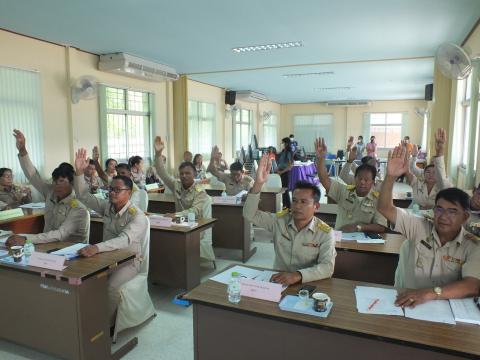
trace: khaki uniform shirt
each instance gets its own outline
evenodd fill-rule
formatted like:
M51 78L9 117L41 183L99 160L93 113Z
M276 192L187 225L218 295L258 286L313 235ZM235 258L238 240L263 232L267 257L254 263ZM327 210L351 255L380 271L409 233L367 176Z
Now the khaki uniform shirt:
M207 218L212 218L212 213L211 198L199 184L193 184L189 189L184 189L181 181L170 176L165 169L164 163L161 158L156 158L155 162L155 166L162 181L173 193L175 201L175 208L177 213L181 213L182 216L187 216L189 212L194 212L196 219ZM210 260L214 260L215 257L212 246L212 229L207 229L201 233L201 242L200 257Z
M395 276L395 287L416 289L443 286L466 277L474 277L480 280L480 241L472 234L462 229L456 238L442 246L432 221L414 216L409 214L402 209L397 208L396 222L394 230L405 236L407 240L402 244L399 261Z
M250 176L246 175L243 176L240 182L236 182L229 174L225 174L221 172L217 172L215 175L219 181L224 182L227 195L231 195L233 196L244 190L249 191L253 185L254 181Z
M27 187L13 185L8 188L0 185L0 210L5 210L6 206L12 209L20 206L20 205L29 203L32 201L31 190Z
M479 224L475 226L475 231L473 230L469 230L476 234L480 234L480 211L475 211L471 210L470 212L470 216L466 223L465 222L464 227L467 231L468 230L472 227L473 224Z
M342 184L338 181L332 180L328 194L328 196L338 203L338 211L335 225L335 229L341 229L344 225L355 224L378 224L387 227L387 221L377 210L377 204L379 195L377 191L371 190L365 197L361 198L358 197L355 190L355 186Z
M302 275L302 282L308 282L331 277L333 273L336 254L333 232L329 226L317 218L313 218L308 226L299 231L296 227L292 216L286 211L282 211L276 214L260 211L258 209L260 194L249 194L245 203L243 211L244 217L256 225L264 228L273 233L275 252L275 259L274 268L283 271L293 272L298 270Z
M149 230L147 218L143 212L129 201L119 212L115 212L113 205L108 200L100 199L89 193L88 188L83 176L75 176L74 184L75 189L83 203L95 211L103 216L103 242L96 244L100 252L104 252L119 249L127 249L137 254L137 261L148 258L148 253L143 253L145 248L144 244L147 232Z
M435 204L435 199L437 194L440 190L448 188L453 187L451 180L447 178L445 170L444 157L440 155L440 157L433 157L433 163L435 166L436 183L431 190L429 194L426 183L422 180L414 176L411 183L412 191L413 202L418 204L422 209L432 209Z
M350 163L346 162L343 166L341 172L340 170L339 177L348 185L354 185L355 183L355 178L354 174L356 170L358 167L358 165L354 163ZM377 172L374 189L376 190L374 191L380 191L382 183L382 181L380 177L378 172Z
M33 186L45 197L45 212L44 217L45 221L44 232L39 234L30 234L25 237L35 243L44 243L56 241L88 242L89 234L89 228L88 213L86 207L77 199L74 191L68 196L62 200L58 201L53 194L53 185L44 182L31 162L28 155L22 157L19 155L20 164L25 175Z

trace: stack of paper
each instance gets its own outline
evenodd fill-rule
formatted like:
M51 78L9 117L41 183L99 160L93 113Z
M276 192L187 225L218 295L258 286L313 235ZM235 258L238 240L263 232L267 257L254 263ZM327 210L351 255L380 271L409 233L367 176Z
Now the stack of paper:
M356 286L355 291L358 312L368 314L391 315L397 315L402 316L404 315L402 309L394 304L397 296L397 290L395 289L378 288L374 287Z
M461 322L480 325L480 310L474 300L474 298L467 298L463 299L453 299L449 300L450 304L455 320Z
M20 208L29 209L41 209L45 208L45 202L37 202L39 203L34 203L24 204L19 206Z
M165 227L170 227L173 225L172 220L172 218L159 215L153 215L153 214L149 216L150 224L154 226Z
M405 309L405 317L421 320L451 324L455 324L455 320L448 300L433 300L423 304L417 305L413 308L407 307Z
M346 241L356 241L357 243L370 244L384 244L386 240L379 238L372 238L368 236L365 232L342 232L341 235L341 240Z

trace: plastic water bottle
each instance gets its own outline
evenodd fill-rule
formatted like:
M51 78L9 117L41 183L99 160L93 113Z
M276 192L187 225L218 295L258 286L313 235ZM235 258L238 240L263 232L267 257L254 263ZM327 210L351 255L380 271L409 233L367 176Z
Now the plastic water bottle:
M417 215L419 214L420 210L419 204L416 204L416 203L412 205L412 209L414 214Z
M222 191L221 195L222 197L226 197L227 195L228 194L224 191Z
M30 257L35 250L35 247L31 240L26 240L25 244L24 245L24 254L26 257Z
M195 223L195 213L191 212L189 212L188 215L188 224L189 226L193 226Z
M241 298L240 290L241 288L240 279L240 275L236 272L232 272L231 277L228 284L228 301L234 304L238 304L240 302Z

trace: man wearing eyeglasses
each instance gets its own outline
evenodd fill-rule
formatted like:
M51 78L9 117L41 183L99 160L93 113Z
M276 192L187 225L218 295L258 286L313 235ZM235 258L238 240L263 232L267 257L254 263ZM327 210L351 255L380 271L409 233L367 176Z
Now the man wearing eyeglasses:
M467 194L458 188L450 188L439 191L435 199L434 214L433 222L407 213L403 210L395 207L392 200L392 189L396 178L408 169L408 163L407 150L403 147L397 147L389 153L386 178L383 183L379 199L378 209L390 222L395 230L404 235L406 239L401 248L399 262L395 276L395 287L404 289L408 289L399 294L396 301L396 306L412 307L431 300L442 299L461 298L478 295L480 288L480 243L474 235L469 233L463 228L463 224L469 219L469 198Z
M30 240L34 243L45 243L57 241L87 242L89 235L89 225L87 219L87 209L81 202L77 200L73 187L73 167L67 163L60 164L52 173L53 183L49 184L42 179L37 170L30 160L26 147L26 140L24 134L18 130L13 130L16 141L16 146L19 152L18 156L20 164L25 175L30 182L45 198L44 228L44 232L39 234L17 235L11 235L7 241L7 246L20 245L24 245L26 240Z
M150 255L142 252L146 234L149 230L145 214L129 200L134 184L129 177L118 175L113 178L109 188L109 200L100 199L91 194L84 177L84 172L88 165L86 149L79 149L76 154L75 161L75 176L74 185L79 198L87 206L103 216L103 241L99 244L87 246L79 251L82 256L89 257L101 252L112 251L118 249L127 249L137 254L134 262L115 271L109 279L110 316L112 322L120 297L118 290L120 286L137 275L140 270L140 263Z

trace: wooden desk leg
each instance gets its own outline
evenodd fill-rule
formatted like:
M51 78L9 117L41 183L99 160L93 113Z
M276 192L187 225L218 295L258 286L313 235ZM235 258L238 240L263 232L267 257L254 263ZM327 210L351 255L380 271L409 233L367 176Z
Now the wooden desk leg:
M252 248L251 247L251 223L249 222L244 218L243 219L243 223L244 227L243 232L244 239L243 243L242 256L242 262L244 263L247 261L256 253L257 249L256 247Z
M138 345L138 339L139 338L135 337L129 341L114 353L112 354L111 358L112 360L116 360L120 359L133 349L135 347Z
M192 289L200 284L200 231L195 231L188 233L177 233L151 229L150 256L150 260L149 279L155 284L161 284L175 288L186 289Z

